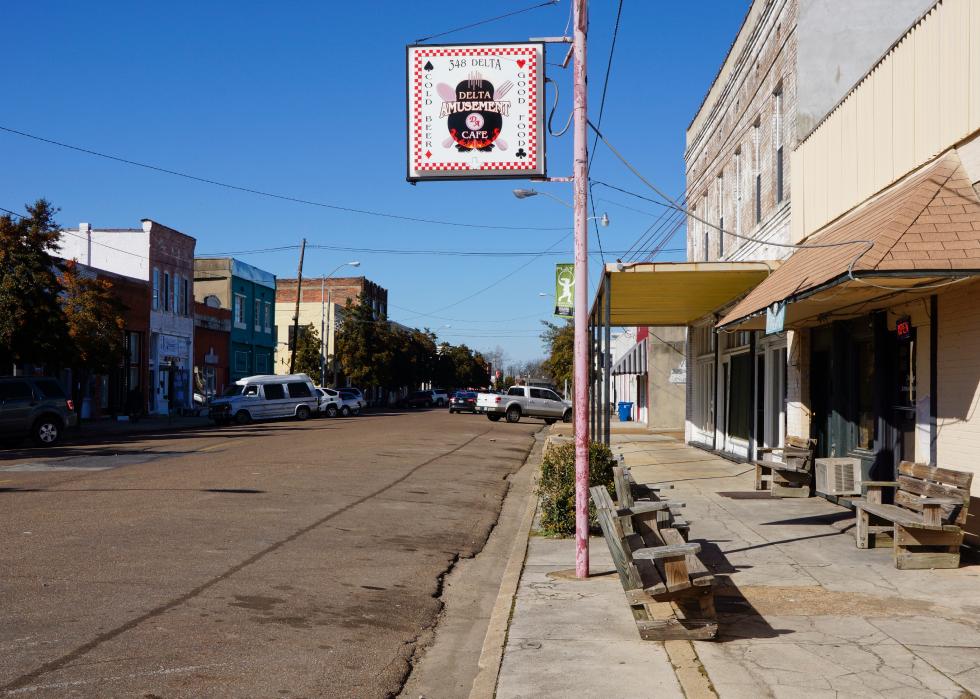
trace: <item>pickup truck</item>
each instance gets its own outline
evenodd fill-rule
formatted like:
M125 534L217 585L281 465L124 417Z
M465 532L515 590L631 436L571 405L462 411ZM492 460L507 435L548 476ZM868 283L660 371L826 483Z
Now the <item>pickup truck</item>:
M478 393L475 412L486 414L489 420L498 421L504 417L508 423L516 423L523 417L541 418L549 425L559 421L572 422L572 410L571 403L560 398L554 391L544 388L524 386L511 386L505 395L490 393Z

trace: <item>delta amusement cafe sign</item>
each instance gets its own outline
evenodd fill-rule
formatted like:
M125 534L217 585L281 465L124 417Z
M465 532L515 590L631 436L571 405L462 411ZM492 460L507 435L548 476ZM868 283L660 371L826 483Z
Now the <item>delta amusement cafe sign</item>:
M407 46L408 108L408 180L412 182L434 179L492 179L542 177L546 175L544 129L544 45L540 43L508 43L504 44L425 45Z

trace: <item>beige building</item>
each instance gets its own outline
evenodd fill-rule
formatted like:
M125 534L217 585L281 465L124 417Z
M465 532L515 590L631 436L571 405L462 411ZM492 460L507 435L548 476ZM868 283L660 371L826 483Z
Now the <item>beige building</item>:
M362 300L369 305L376 316L386 316L388 303L386 289L362 276L356 277L303 278L302 283L302 293L299 306L299 326L304 327L313 324L324 343L327 373L332 378L333 371L338 370L335 347L336 332L339 324L343 321L344 308L348 302L355 303ZM278 279L276 290L276 324L278 332L275 367L275 373L283 374L289 372L290 352L297 298L297 279Z
M327 303L324 297L324 302L316 301L304 301L300 303L299 326L303 328L312 323L324 344L327 371L332 371L332 360L335 355L335 344L336 330L343 317L343 307L333 302ZM275 374L289 374L291 339L293 332L295 309L295 297L292 304L277 302L275 309L275 325L277 329L277 337L275 359Z
M723 332L763 328L765 309L774 302L785 303L785 325L799 335L798 352L791 365L799 375L799 420L791 425L791 434L818 438L818 455L860 458L864 474L879 480L892 480L900 459L980 473L980 420L975 413L980 394L980 329L975 299L980 287L980 58L980 5L970 0L940 0L914 22L811 132L803 135L791 159L794 175L791 239L808 247L797 251L719 320Z
M756 0L751 6L728 55L686 132L687 228L688 260L700 262L763 262L771 270L793 252L795 203L803 190L804 176L792 153L812 129L930 5L934 0ZM741 458L749 458L757 448L780 446L788 433L801 434L806 412L802 400L801 349L792 330L769 333L715 331L715 321L730 301L691 323L689 335L686 438L693 444Z

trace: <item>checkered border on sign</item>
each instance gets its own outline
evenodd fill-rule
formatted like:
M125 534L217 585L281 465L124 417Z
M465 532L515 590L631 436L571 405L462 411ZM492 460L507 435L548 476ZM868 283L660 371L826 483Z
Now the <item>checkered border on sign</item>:
M467 163L427 163L422 160L422 107L420 98L423 78L423 58L455 56L526 56L528 61L528 87L529 133L534 135L528 147L528 159L522 162L504 161L491 161L480 165L479 171L498 170L520 171L537 169L538 156L536 139L538 131L538 96L537 91L538 73L537 52L534 46L496 47L485 47L474 46L462 48L442 47L420 48L415 51L415 61L413 73L414 163L416 171L450 171L471 170Z

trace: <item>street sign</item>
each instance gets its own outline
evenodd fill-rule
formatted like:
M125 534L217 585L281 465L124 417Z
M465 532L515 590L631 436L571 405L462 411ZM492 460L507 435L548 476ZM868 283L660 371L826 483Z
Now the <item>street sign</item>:
M572 263L560 263L556 265L555 310L554 315L565 318L572 318L574 313L575 265Z
M415 45L407 47L408 104L407 177L409 181L457 179L508 179L546 176L544 114L544 46L541 42L520 43L445 45Z

